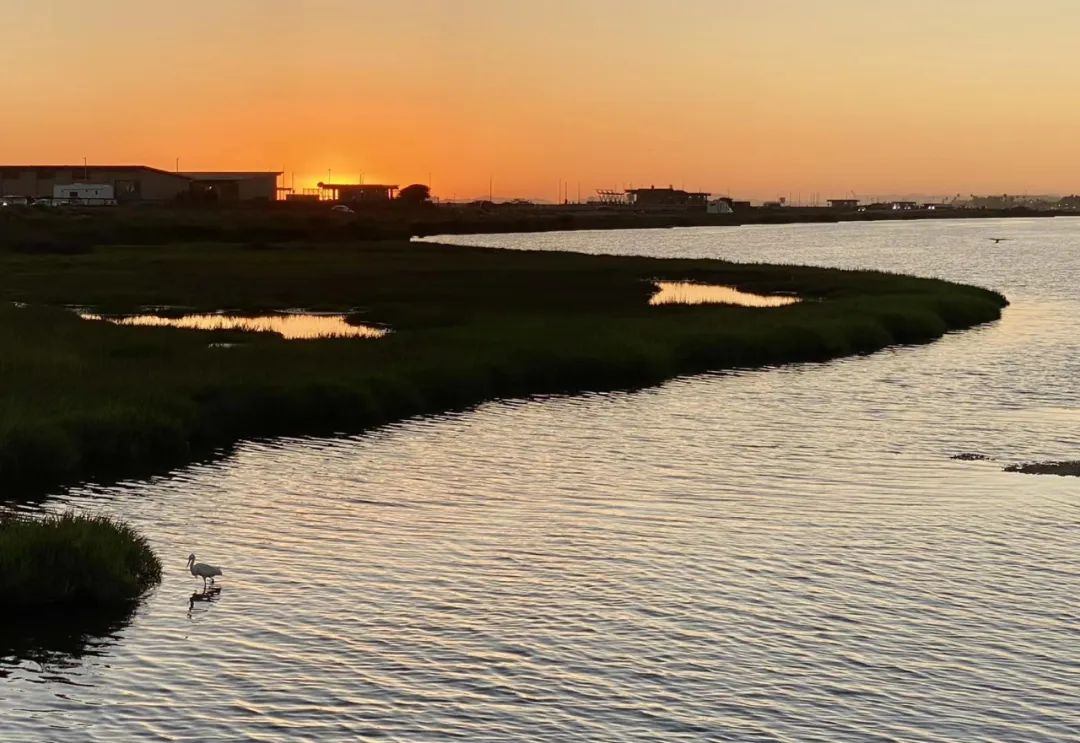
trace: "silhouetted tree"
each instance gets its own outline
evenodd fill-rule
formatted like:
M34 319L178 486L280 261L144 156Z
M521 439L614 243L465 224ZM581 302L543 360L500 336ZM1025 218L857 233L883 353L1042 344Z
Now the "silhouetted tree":
M423 205L430 202L430 190L429 186L421 184L413 184L405 187L400 190L397 197L398 201L404 204L415 205Z

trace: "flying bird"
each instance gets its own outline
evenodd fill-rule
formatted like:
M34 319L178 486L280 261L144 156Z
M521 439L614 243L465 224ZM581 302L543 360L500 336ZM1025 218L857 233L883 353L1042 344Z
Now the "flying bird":
M1006 238L990 237L992 238L987 238L992 241L996 244L1009 239L1010 238Z
M214 581L214 577L222 575L223 571L220 567L202 563L195 563L196 557L194 553L189 555L187 563L192 575L196 577L201 577L204 581L204 588L205 590L208 578L212 584Z

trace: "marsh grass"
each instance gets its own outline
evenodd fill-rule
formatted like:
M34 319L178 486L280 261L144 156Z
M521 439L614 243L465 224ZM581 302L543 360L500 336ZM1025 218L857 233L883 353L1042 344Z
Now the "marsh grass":
M18 609L63 604L83 607L106 604L121 604L135 600L145 591L160 581L161 565L144 538L126 524L103 516L69 515L31 517L14 514L0 514L0 591L6 607Z
M1005 299L989 290L892 274L797 267L453 247L400 241L278 243L268 250L251 250L248 242L97 246L90 253L29 253L10 249L0 232L0 497L27 494L79 478L123 476L178 465L247 437L354 432L417 414L459 409L498 397L640 387L699 371L827 359L877 350L890 344L927 342L949 331L998 318ZM252 312L292 308L351 312L355 321L385 325L394 331L382 339L284 340L270 334L123 326L82 320L62 306L76 305L103 313L131 313L147 306L182 306L194 312L227 309ZM722 284L757 293L791 292L809 301L781 308L759 309L714 305L649 307L657 279Z
M1036 474L1080 477L1080 460L1066 461L1036 462L1008 465L1003 469L1007 472L1011 472L1027 474Z

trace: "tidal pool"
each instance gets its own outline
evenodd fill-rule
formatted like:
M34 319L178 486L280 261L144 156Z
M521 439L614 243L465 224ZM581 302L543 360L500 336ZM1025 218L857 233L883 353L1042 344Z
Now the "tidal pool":
M197 330L229 330L247 332L270 332L278 334L288 340L326 338L382 338L389 331L378 327L347 322L345 315L288 313L256 316L246 316L222 314L193 314L176 317L168 317L151 314L127 316L108 316L92 313L79 313L83 319L124 325L156 327L172 327Z
M760 308L771 308L791 305L801 301L798 297L779 295L764 295L741 291L731 286L703 284L688 282L671 282L659 281L655 283L658 291L650 298L649 305L684 304L706 304L711 303Z

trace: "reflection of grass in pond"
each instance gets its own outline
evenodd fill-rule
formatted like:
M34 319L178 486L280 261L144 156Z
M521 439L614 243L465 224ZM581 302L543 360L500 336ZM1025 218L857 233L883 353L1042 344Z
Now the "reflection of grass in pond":
M153 327L171 327L194 330L216 331L229 330L244 332L268 332L277 334L287 339L343 338L380 338L386 335L386 330L371 326L347 323L345 315L316 315L295 313L278 315L244 316L221 314L192 314L176 317L148 314L125 316L106 316L90 313L80 313L80 317L87 320L103 320L122 325Z
M90 255L33 255L4 251L0 233L0 461L0 485L5 495L87 476L125 475L182 463L250 436L351 432L416 414L445 411L503 396L633 387L659 383L677 374L830 358L876 350L893 343L927 342L948 331L999 318L1003 297L987 290L906 276L802 267L480 249L404 242L326 245L303 243L255 253L235 244L98 247ZM395 328L377 343L327 339L294 342L235 330L189 331L82 321L64 305L91 307L103 314L130 314L149 306L184 307L182 314L197 314L228 306L243 314L265 315L296 307L327 313L363 306L363 320ZM775 311L716 304L649 306L653 280L736 286L746 293L796 295L809 300ZM227 353L209 344L236 343Z
M656 281L657 291L649 300L649 305L684 304L724 304L744 307L765 308L781 307L799 303L800 299L792 296L766 295L740 291L734 287L686 282L672 282Z
M116 641L116 636L132 621L137 602L125 602L105 607L91 607L65 606L63 612L39 611L24 613L6 613L0 617L0 680L5 674L5 665L17 666L26 661L33 661L51 675L61 674L64 669L77 667L84 657L101 654L110 645Z
M39 608L59 605L86 606L131 602L161 579L161 565L144 538L126 524L105 517L71 515L34 517L9 514L0 516L0 596L4 597L5 606L14 610Z

